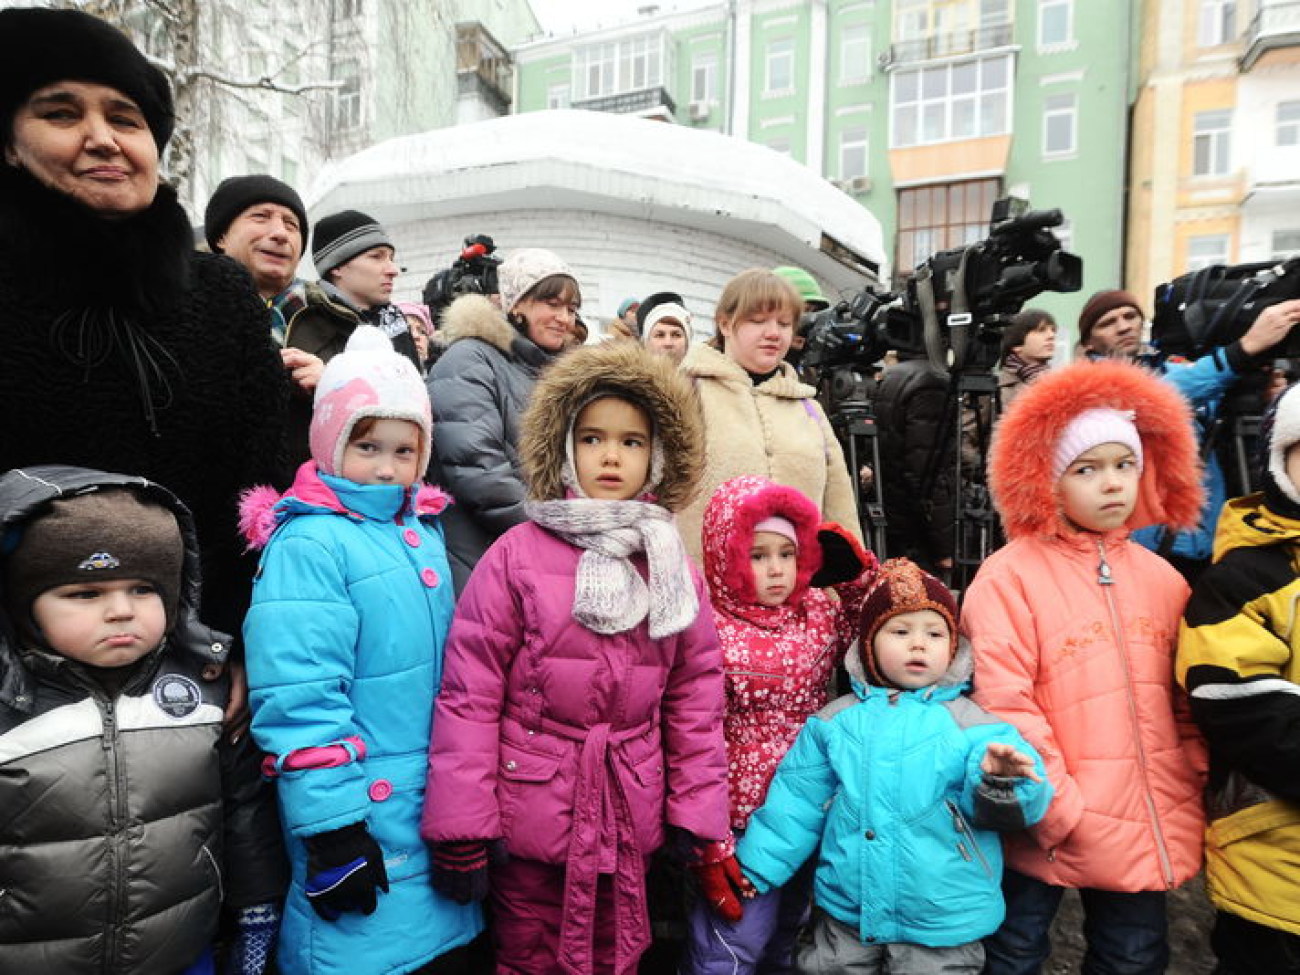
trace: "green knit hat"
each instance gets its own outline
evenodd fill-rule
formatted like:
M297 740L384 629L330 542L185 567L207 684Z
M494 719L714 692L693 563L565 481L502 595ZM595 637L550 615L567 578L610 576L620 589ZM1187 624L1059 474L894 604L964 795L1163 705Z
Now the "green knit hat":
M829 307L829 302L824 296L814 277L807 271L801 268L793 266L774 267L773 272L786 280L792 285L802 298L806 309L814 312L823 310Z

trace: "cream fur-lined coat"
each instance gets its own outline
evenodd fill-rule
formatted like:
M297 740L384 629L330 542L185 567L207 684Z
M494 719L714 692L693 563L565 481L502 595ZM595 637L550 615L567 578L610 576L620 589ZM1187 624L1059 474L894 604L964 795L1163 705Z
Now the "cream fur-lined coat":
M702 410L706 437L705 470L693 502L678 512L678 526L688 553L698 562L702 555L701 531L704 508L716 488L731 477L753 473L801 491L818 505L824 519L840 523L861 538L861 530L850 478L842 450L811 387L799 381L793 367L783 361L778 374L755 387L740 364L706 344L693 345L680 368L697 391Z

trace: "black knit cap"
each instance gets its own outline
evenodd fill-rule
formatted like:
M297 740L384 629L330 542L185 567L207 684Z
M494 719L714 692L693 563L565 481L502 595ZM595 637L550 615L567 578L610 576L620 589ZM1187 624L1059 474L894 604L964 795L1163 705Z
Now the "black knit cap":
M304 205L299 195L293 188L269 175L247 175L227 178L220 183L207 204L204 217L205 236L210 249L215 253L221 252L218 242L225 234L232 223L247 209L261 203L275 203L290 209L298 217L302 246L305 250L310 230Z
M175 124L172 95L166 76L148 60L126 35L103 20L76 10L0 9L0 143L8 144L12 136L12 121L17 110L37 89L63 80L102 84L117 89L135 102L142 111L161 153L170 138Z
M316 224L313 250L313 260L318 273L323 279L329 271L345 263L360 254L379 246L395 247L385 230L374 218L355 210L346 210L321 218Z

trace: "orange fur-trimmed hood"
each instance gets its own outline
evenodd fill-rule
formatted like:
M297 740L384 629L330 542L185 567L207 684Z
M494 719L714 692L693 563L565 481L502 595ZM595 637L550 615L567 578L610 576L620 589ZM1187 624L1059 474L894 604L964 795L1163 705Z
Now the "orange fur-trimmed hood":
M989 457L989 482L1008 537L1055 534L1065 527L1061 518L1052 469L1056 444L1070 421L1086 409L1105 408L1132 411L1143 448L1143 468L1137 505L1126 526L1131 530L1159 523L1180 531L1197 525L1202 504L1201 465L1190 407L1173 386L1139 366L1117 361L1082 361L1043 376L1018 396L997 426Z

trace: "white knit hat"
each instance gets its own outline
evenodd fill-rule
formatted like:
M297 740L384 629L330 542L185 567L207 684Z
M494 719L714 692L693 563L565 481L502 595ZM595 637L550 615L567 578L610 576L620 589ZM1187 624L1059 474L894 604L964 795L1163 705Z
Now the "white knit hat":
M501 297L501 306L507 314L513 311L520 299L539 282L551 276L564 275L576 280L571 268L551 251L537 248L527 248L512 252L498 268L498 281Z
M1135 425L1135 416L1132 412L1106 408L1095 408L1082 411L1067 425L1056 444L1053 467L1053 479L1059 479L1075 459L1092 448L1105 443L1120 443L1132 450L1140 472L1143 465L1143 452L1141 440Z
M1280 491L1293 502L1300 504L1300 487L1293 483L1286 470L1286 455L1289 448L1300 441L1300 391L1300 383L1286 388L1276 401L1269 433L1267 465L1268 472Z
M390 339L376 327L364 325L356 328L343 351L328 362L317 386L309 438L312 457L322 472L338 476L341 472L344 453L353 428L359 420L370 417L409 420L422 430L420 468L421 475L428 467L431 449L431 403L426 387L414 365L405 357L395 352Z

